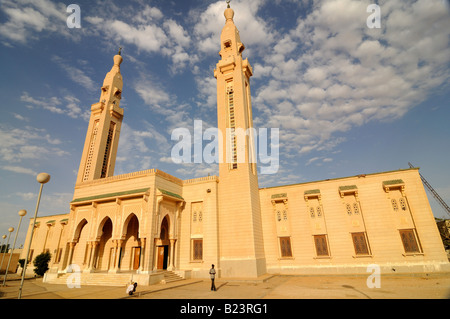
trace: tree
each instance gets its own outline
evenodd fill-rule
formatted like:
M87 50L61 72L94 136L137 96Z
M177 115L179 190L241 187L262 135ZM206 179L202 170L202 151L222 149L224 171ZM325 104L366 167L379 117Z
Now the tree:
M49 268L48 267L49 262L51 259L51 255L49 252L45 252L43 253L42 253L37 256L36 257L33 263L35 267L34 270L35 274L42 277Z

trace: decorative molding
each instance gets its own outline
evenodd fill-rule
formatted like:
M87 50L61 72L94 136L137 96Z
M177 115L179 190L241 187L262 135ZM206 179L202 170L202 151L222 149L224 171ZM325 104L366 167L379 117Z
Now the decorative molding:
M395 189L399 189L402 195L402 196L406 197L405 192L405 184L403 180L401 179L396 179L394 180L390 180L384 181L382 182L383 188L386 193L389 193L390 190Z
M344 198L344 196L349 195L354 195L357 202L358 201L359 201L358 193L358 189L356 185L346 185L344 186L340 186L339 189L339 193L341 198Z
M310 198L318 198L320 204L321 202L321 196L320 189L311 189L313 190L308 190L304 191L304 198L307 203Z

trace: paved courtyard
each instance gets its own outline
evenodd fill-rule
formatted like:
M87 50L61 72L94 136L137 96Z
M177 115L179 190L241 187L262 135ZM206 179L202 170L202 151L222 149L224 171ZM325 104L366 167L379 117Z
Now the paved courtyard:
M257 280L218 279L216 283L217 291L210 291L210 281L206 279L190 279L164 284L160 284L149 286L138 286L136 294L130 297L125 294L125 287L91 286L84 285L79 288L70 288L64 285L42 283L42 279L29 279L25 280L22 296L23 299L161 299L305 299L450 299L450 273L441 273L439 274L392 275L380 276L379 287L369 288L367 284L367 276L266 276ZM11 278L7 283L6 287L0 287L0 299L16 299L20 282L17 278Z

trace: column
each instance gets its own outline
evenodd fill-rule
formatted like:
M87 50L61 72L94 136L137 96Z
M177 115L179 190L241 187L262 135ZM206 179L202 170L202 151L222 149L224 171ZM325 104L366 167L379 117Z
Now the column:
M90 251L89 252L89 256L87 265L86 272L92 272L94 271L95 261L96 247L98 246L98 242L96 241L92 241L90 242L89 243L89 247Z
M117 240L112 240L113 246L113 251L112 266L110 263L109 267L108 272L115 272L116 267L116 263L117 247ZM111 255L110 258L109 256L110 260L111 260Z
M115 266L113 272L118 273L120 270L119 264L120 262L121 255L120 253L123 241L124 240L116 240L115 258Z
M140 265L138 271L138 273L143 273L145 270L146 269L145 260L146 238L141 238L141 242L140 257Z
M93 250L93 255L91 268L94 270L96 270L96 264L97 260L98 250L100 243L99 241L94 241L93 244L94 245Z
M73 254L74 252L74 248L76 244L76 242L70 242L69 245L69 256L67 266L65 271L67 272L68 269L72 263Z
M87 244L88 247L85 249L88 249L87 256L87 260L86 265L83 271L86 272L90 272L91 257L92 253L92 242L91 241L87 242Z
M169 239L170 241L170 250L169 261L169 265L167 269L170 270L174 270L175 268L174 259L175 261L175 245L176 239Z

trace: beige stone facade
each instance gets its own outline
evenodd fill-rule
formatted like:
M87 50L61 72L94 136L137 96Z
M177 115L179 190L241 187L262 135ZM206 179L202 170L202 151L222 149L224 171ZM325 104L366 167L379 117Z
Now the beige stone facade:
M151 278L161 270L173 270L181 276L207 278L211 264L215 264L219 277L256 277L269 273L296 274L327 274L366 273L368 265L377 264L386 272L413 272L450 270L449 264L417 168L259 189L257 167L251 160L253 137L249 134L240 145L232 132L253 127L250 87L251 65L241 55L244 48L233 20L234 11L228 7L225 12L226 22L221 35L221 58L216 67L218 127L223 132L229 130L232 134L223 134L219 144L219 176L183 180L156 169L114 176L113 172L123 112L119 105L122 87L120 71L121 55L114 56L114 64L103 83L100 101L93 105L73 198L70 204L70 213L38 218L32 240L30 260L47 249L52 255L49 273L57 276L73 269L74 264L85 274L101 274L134 273L137 281L143 284L155 282ZM32 219L25 244L26 248L31 237Z

